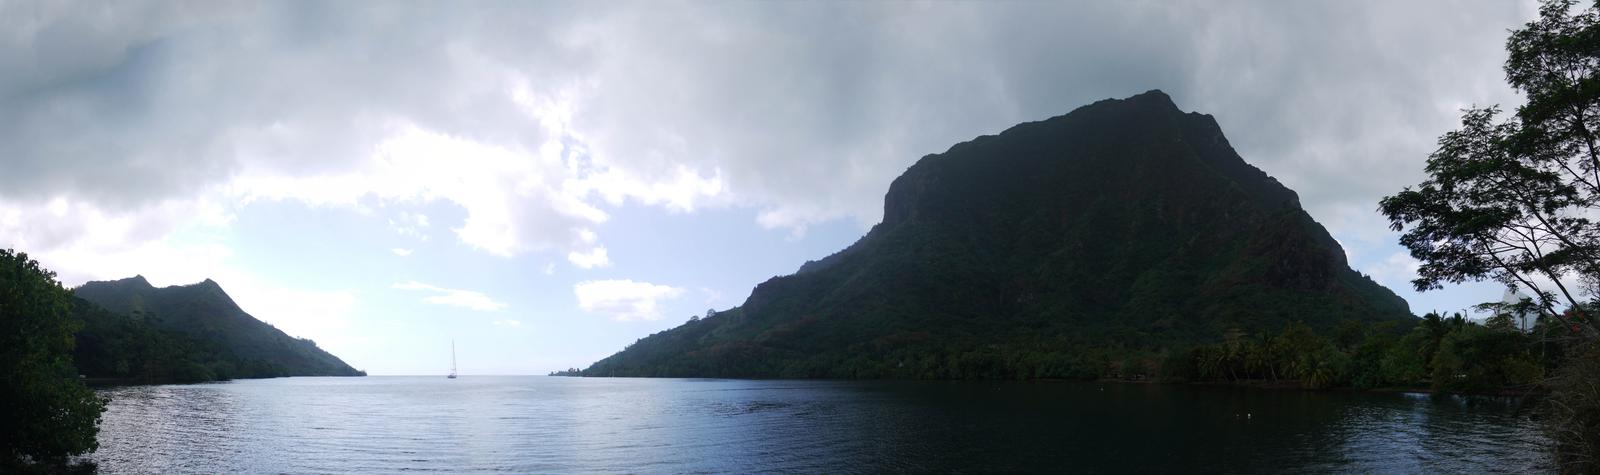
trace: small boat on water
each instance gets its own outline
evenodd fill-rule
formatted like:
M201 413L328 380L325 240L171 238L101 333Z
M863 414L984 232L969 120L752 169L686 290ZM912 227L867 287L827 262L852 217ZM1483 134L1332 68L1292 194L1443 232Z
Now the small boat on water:
M447 376L448 379L456 379L457 377L456 360L454 343L452 339L452 366L450 372Z

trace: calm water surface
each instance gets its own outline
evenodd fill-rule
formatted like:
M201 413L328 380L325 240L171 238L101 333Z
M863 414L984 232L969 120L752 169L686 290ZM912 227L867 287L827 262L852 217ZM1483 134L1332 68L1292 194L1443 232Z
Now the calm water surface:
M1279 391L1242 388L1082 383L772 381L465 376L456 380L434 377L291 378L211 384L106 388L99 393L112 398L94 458L102 472L129 473L485 471L548 473L573 472L795 472L846 473L891 471L1216 472L1549 472L1548 444L1527 412L1506 401L1399 394Z

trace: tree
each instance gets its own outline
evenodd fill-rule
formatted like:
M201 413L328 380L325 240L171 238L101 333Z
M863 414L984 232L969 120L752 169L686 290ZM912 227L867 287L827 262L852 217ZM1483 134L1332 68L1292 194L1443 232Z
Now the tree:
M1541 7L1539 19L1514 32L1506 44L1510 56L1504 68L1508 82L1528 99L1511 118L1500 119L1498 106L1464 110L1461 129L1444 134L1427 164L1425 182L1382 200L1380 208L1396 231L1405 231L1400 242L1422 264L1413 283L1419 291L1441 288L1442 283L1493 280L1533 291L1543 315L1559 319L1591 340L1600 338L1594 319L1580 309L1581 295L1600 286L1600 228L1591 220L1600 205L1600 4L1575 12L1576 0L1547 0ZM1569 318L1557 310L1558 305L1578 310ZM1573 276L1588 289L1574 288Z
M1435 347L1420 325L1402 338L1385 353L1379 364L1379 374L1383 384L1409 386L1421 383L1430 373L1428 369L1429 359Z
M97 426L105 405L78 378L71 361L74 333L82 324L71 317L71 293L54 280L54 273L42 268L24 253L0 249L0 419L6 422L0 426L0 471L32 462L51 464L63 464L67 456L85 453L96 449Z
M1297 365L1300 371L1302 387L1313 389L1321 389L1331 387L1343 382L1350 363L1347 355L1337 349L1334 345L1326 343L1319 347L1303 353Z
M1461 129L1445 134L1427 163L1428 178L1422 184L1381 200L1380 208L1396 231L1406 230L1400 241L1422 264L1414 284L1418 290L1438 289L1441 284L1490 279L1531 291L1540 313L1541 356L1549 346L1552 332L1581 335L1561 351L1572 355L1545 385L1551 394L1546 429L1555 441L1562 470L1585 474L1600 469L1600 400L1593 382L1600 378L1600 330L1581 296L1600 294L1600 228L1592 220L1600 206L1600 1L1578 10L1576 0L1545 0L1538 19L1513 32L1507 43L1506 81L1527 98L1512 117L1500 120L1497 106L1464 110ZM1474 385L1474 374L1514 381L1535 379L1540 372L1533 356L1505 359L1493 373L1476 373L1463 366L1472 361L1479 342L1496 345L1522 337L1520 333L1463 331L1441 345L1434 366L1435 386Z
M1305 323L1295 321L1286 325L1284 330L1277 336L1274 345L1280 349L1278 356L1282 361L1281 365L1286 371L1286 376L1305 379L1309 368L1306 364L1314 361L1309 355L1321 349L1323 342Z

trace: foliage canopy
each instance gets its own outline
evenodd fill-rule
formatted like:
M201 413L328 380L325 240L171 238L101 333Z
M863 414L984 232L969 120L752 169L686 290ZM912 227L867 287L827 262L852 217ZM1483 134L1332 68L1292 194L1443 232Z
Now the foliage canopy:
M1600 1L1581 8L1577 0L1545 0L1538 19L1513 32L1507 42L1506 80L1527 99L1510 117L1502 117L1497 106L1464 110L1460 129L1446 133L1427 162L1427 180L1381 201L1380 208L1396 231L1405 231L1400 241L1421 264L1416 289L1437 289L1444 283L1491 280L1530 291L1544 322L1559 321L1558 332L1543 332L1542 346L1558 339L1569 356L1545 383L1550 394L1546 424L1564 471L1587 473L1600 469L1600 395L1593 382L1600 378L1600 328L1596 321L1594 299L1600 296L1600 191ZM1434 362L1435 378L1448 376L1466 380L1488 370L1510 375L1530 372L1529 365L1511 364L1476 372L1464 370L1479 354L1472 342L1484 342L1480 332L1441 339ZM1491 351L1506 352L1512 343L1490 340ZM1491 322L1492 327L1510 328L1509 318Z
M1438 289L1443 283L1492 280L1532 291L1544 315L1560 319L1591 339L1600 337L1595 320L1582 309L1585 296L1593 296L1600 281L1600 228L1594 221L1600 207L1600 14L1595 6L1577 11L1575 0L1545 1L1539 19L1514 32L1506 44L1510 56L1505 66L1507 81L1527 98L1512 116L1503 118L1497 106L1467 109L1463 114L1460 129L1446 133L1427 163L1427 180L1381 201L1380 208L1396 231L1405 230L1400 242L1422 264L1414 284L1418 290Z
M81 323L73 318L71 311L71 294L54 280L54 275L25 254L0 248L0 422L0 471L31 462L61 464L68 456L86 453L97 448L97 426L105 405L79 379L71 360L74 336Z

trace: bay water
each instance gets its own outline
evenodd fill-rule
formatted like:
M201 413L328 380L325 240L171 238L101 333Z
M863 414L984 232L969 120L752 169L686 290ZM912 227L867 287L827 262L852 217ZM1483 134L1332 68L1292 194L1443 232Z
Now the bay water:
M969 382L734 380L463 376L453 381L442 377L287 378L206 384L114 387L98 390L111 401L100 430L100 449L90 457L104 473L326 473L419 471L540 473L977 472L1260 472L1527 473L1553 470L1547 444L1530 409L1513 400L1397 393L1272 390L1236 387L1072 382Z

